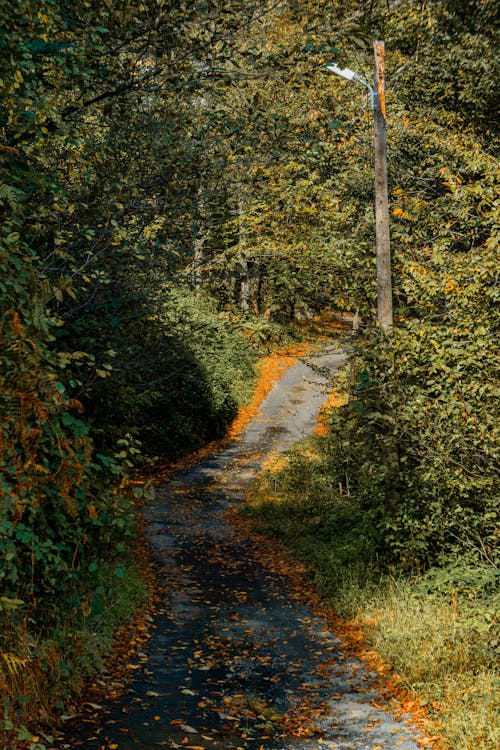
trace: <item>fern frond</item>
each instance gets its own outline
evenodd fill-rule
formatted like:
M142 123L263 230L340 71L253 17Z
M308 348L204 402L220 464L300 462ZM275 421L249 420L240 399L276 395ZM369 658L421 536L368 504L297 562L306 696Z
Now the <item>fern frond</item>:
M0 183L0 201L8 205L13 210L17 209L19 205L18 194L15 188L11 186L4 183Z
M19 657L15 654L8 652L0 652L0 670L12 676L17 675L26 665L29 660L26 658Z

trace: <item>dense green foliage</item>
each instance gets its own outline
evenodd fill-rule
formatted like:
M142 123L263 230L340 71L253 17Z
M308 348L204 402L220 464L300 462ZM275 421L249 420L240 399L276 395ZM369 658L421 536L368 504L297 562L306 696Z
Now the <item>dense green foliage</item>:
M277 337L277 324L306 317L325 306L360 313L365 327L353 357L352 398L333 420L327 465L331 486L347 485L364 520L370 556L425 567L467 550L490 560L494 546L495 476L492 472L499 440L493 411L496 388L498 186L496 108L498 93L498 2L494 0L372 2L225 2L17 0L0 4L0 315L0 524L2 632L22 633L20 653L9 639L0 644L0 681L11 696L22 658L33 659L37 636L59 627L60 603L75 615L68 629L88 628L94 614L112 605L129 562L125 551L134 533L133 501L123 479L133 466L158 456L173 458L222 434L248 390L255 356L249 344ZM375 296L371 121L363 89L331 76L321 66L333 59L371 77L371 40L384 37L387 46L388 126L396 327L388 339L375 330ZM7 703L12 717L20 706Z
M423 567L472 548L494 553L498 496L498 423L495 405L498 394L498 294L497 271L499 222L496 105L498 98L498 61L494 52L498 34L498 2L401 2L392 8L383 3L359 4L352 11L337 3L338 16L319 29L314 22L325 10L293 7L288 24L280 30L280 44L274 49L272 33L262 58L283 56L276 86L271 75L259 92L276 111L280 126L279 160L255 167L267 180L252 187L253 206L244 218L244 238L262 272L261 287L254 286L254 306L262 306L262 296L272 291L267 310L279 316L328 301L333 307L360 312L364 327L352 356L353 378L350 402L336 415L331 444L332 483L347 482L360 503L360 512L370 517L379 557ZM384 338L374 326L376 297L374 246L372 145L369 138L370 114L363 111L364 89L314 70L314 95L307 61L337 59L370 79L370 38L385 38L387 49L387 96L392 249L396 324L392 336ZM345 43L334 52L332 34ZM306 45L300 30L309 29Z
M170 285L163 294L156 293L154 303L150 301L149 310L154 305L155 315L148 319L139 306L128 308L126 317L133 317L132 326L122 325L120 329L109 334L114 350L112 376L104 380L91 394L86 412L91 419L94 438L98 445L106 446L112 436L119 442L126 435L132 444L139 441L143 455L175 458L188 450L197 449L209 441L223 437L226 427L236 415L237 408L246 398L255 358L254 352L245 339L233 331L228 319L218 314L213 303L182 288Z
M492 3L467 4L466 24L460 4L435 3L419 9L410 2L388 16L384 24L387 43L393 51L394 65L401 73L388 102L394 112L389 125L396 327L389 341L369 331L354 349L353 367L355 372L350 401L337 415L334 429L338 455L332 455L338 481L349 481L362 506L374 515L383 546L382 552L407 564L431 564L449 553L475 549L479 556L494 554L498 499L498 423L495 406L498 395L498 287L497 280L498 236L498 170L495 155L493 104L496 66L491 50L495 34ZM471 45L481 50L481 73L467 66ZM458 91L451 98L448 81L455 76L454 63L459 58L466 73L456 74ZM470 111L470 101L475 100L474 119ZM415 92L415 79L425 92ZM431 63L440 54L438 68Z

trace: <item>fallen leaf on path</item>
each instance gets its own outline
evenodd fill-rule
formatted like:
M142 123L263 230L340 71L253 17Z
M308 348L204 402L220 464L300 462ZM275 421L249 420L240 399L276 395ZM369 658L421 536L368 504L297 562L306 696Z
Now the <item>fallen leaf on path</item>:
M190 733L196 733L197 735L198 731L197 730L190 726L185 724L181 724L180 727L183 731Z

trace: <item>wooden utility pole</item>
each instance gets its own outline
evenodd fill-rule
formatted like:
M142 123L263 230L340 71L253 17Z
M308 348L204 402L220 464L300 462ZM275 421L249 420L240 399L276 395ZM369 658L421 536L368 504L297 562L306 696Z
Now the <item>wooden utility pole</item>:
M385 102L384 63L384 43L377 40L374 44L374 134L375 156L375 208L378 300L377 304L378 312L378 321L382 329L389 334L393 324L391 265L389 221L388 193L387 178L387 154Z
M377 40L374 44L374 118L375 158L375 197L378 309L378 321L385 334L390 334L393 324L393 312L390 243L387 172L386 112L385 107L384 60L384 43ZM386 471L385 494L385 509L389 516L394 516L400 506L399 478L400 474L398 441L392 429L386 425L381 432L381 445Z

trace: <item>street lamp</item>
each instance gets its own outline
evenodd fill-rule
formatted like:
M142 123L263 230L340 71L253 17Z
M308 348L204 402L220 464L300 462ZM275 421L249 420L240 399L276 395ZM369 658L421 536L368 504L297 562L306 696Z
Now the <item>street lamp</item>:
M374 54L375 62L373 87L355 72L347 68L342 69L334 63L330 63L325 66L328 70L350 81L355 81L369 88L371 99L371 107L374 113L375 185L376 248L377 252L377 316L379 324L385 333L389 333L393 324L393 313L389 221L387 175L387 153L385 107L384 70L384 43L376 41L374 45Z
M374 95L374 91L372 86L368 82L363 79L355 72L347 68L342 69L334 63L330 63L324 66L332 72L348 80L353 80L358 82L364 85L368 88L370 92L370 97L371 107L373 110L375 106Z

